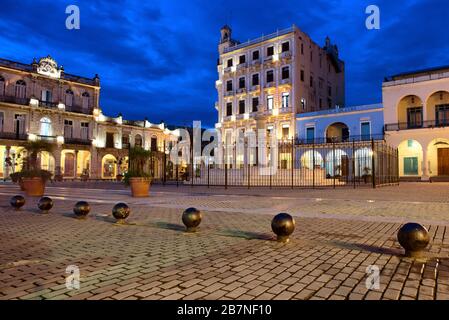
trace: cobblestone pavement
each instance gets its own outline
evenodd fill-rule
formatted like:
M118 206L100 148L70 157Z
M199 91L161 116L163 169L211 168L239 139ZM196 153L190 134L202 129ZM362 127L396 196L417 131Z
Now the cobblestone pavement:
M40 214L36 208L37 199L28 197L25 208L17 212L7 206L10 196L19 192L15 186L7 185L0 186L0 299L449 299L449 261L448 204L445 200L447 185L425 185L433 189L431 193L420 185L408 185L394 189L378 191L390 197L381 199L375 197L377 190L365 190L366 194L354 193L354 199L350 199L350 190L336 190L338 196L328 190L298 192L297 198L292 191L265 190L258 194L242 196L237 190L226 191L165 187L155 187L149 199L131 199L127 190L97 190L86 187L80 189L48 188L48 194L54 198L55 206L49 215ZM403 252L396 240L396 232L407 215L407 219L424 221L431 234L432 240L427 258L419 261L402 257ZM297 227L290 243L282 244L273 241L270 225L273 214L281 211L292 212L296 217ZM181 219L182 209L193 205L203 208L204 218L198 234L184 234ZM132 210L127 226L116 226L110 214L113 202L126 201ZM68 290L65 285L66 269L69 265L79 266L81 274L81 286L79 290ZM86 199L92 204L92 212L85 221L76 220L71 213L74 202ZM366 288L367 268L371 264L380 268L380 289L371 291ZM406 193L412 194L415 204L401 198ZM421 194L429 194L429 198L423 199ZM393 212L391 216L383 216L385 212Z

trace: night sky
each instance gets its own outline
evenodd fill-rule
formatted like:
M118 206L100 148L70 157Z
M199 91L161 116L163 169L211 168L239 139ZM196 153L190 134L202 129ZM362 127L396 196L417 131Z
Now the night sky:
M216 122L217 114L214 106L217 96L215 88L217 52L220 27L227 23L233 28L233 37L242 42L295 24L322 46L327 35L338 45L341 59L346 62L346 105L367 104L381 102L381 81L386 76L405 71L449 64L449 4L447 0L375 1L354 0L340 1L333 0L235 1L212 0L176 1L111 1L107 0L71 1L53 1L1 0L0 13L0 57L27 63L49 54L71 74L93 77L96 72L100 75L102 88L100 104L105 114L115 116L121 111L126 119L142 119L147 116L150 122L164 121L169 124L188 125L193 120L202 120L206 127ZM65 26L65 7L71 4L79 5L81 15L81 30L67 30ZM372 3L378 5L381 13L381 30L367 30L365 26L365 8Z

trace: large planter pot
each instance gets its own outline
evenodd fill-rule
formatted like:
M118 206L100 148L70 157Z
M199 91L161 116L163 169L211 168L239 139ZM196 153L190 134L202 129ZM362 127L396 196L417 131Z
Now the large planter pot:
M151 179L145 178L141 178L138 177L134 178L130 178L129 181L131 188L132 196L135 197L148 197L149 195L149 191Z
M25 191L28 196L43 196L45 191L45 184L41 177L34 177L32 178L22 178L23 184Z

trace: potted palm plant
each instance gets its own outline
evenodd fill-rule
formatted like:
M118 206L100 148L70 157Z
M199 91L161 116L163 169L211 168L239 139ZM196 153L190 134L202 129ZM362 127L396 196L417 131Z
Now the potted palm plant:
M125 184L131 186L132 197L148 197L151 180L151 176L148 171L147 164L148 160L151 156L152 152L141 147L134 147L129 149L129 166L127 171L124 176L124 180Z
M52 152L54 145L46 141L29 141L23 146L27 152L27 156L23 162L23 166L22 170L19 175L23 183L23 187L27 195L32 196L42 196L45 191L45 185L48 180L51 179L52 174L46 170L42 170L38 162L38 157L39 153L44 152Z

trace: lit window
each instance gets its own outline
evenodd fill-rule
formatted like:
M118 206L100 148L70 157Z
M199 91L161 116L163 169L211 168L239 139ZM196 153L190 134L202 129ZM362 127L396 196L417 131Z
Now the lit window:
M282 108L288 108L289 106L289 94L290 93L286 92L282 94Z
M268 96L267 99L267 106L268 110L272 110L274 106L274 100L273 96Z
M306 99L305 98L301 98L301 106L302 110L305 110L306 108Z
M46 137L50 137L52 134L52 129L51 120L48 118L45 117L40 120L40 135Z

